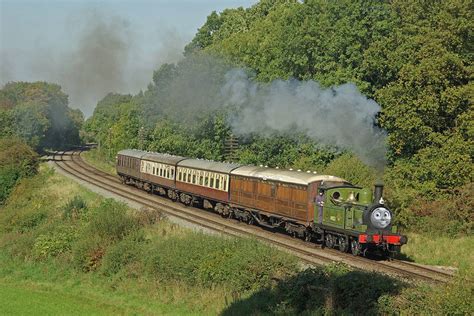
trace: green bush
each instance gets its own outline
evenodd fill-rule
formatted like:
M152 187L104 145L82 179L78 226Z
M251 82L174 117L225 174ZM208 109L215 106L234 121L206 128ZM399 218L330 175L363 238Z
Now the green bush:
M363 187L372 188L376 180L376 173L374 169L372 169L363 163L360 159L355 156L351 154L346 153L337 158L330 162L324 170L325 174L337 176L342 178L350 182L355 185L358 185Z
M50 257L55 257L71 250L73 241L75 240L75 232L73 227L65 226L55 226L53 230L47 233L41 235L37 237L34 244L33 251L35 257L40 259Z
M147 251L150 255L147 261L148 271L156 277L162 279L183 281L192 284L196 283L208 286L219 284L225 285L238 290L249 290L268 285L273 277L281 277L295 271L296 267L295 260L271 248L262 245L257 242L245 239L234 239L230 240L201 234L197 235L193 234L188 236L161 240L151 245Z
M0 205L4 203L10 194L16 184L21 178L30 176L35 174L37 169L38 163L37 155L29 146L19 139L15 138L0 138Z
M12 229L21 233L24 233L33 230L40 225L45 222L48 216L46 210L34 210L30 212L26 212L17 215L17 217L12 219Z
M144 236L142 232L139 232L128 236L124 239L109 247L102 260L101 272L106 275L110 276L115 274L128 265L141 260L143 255L142 252L145 240ZM142 271L135 271L135 276L139 274Z
M88 272L97 270L100 266L102 262L102 258L105 253L107 245L93 237L89 238L81 239L76 243L72 246L73 261L73 265L79 270L84 272Z
M352 270L340 262L323 267L309 268L282 279L270 286L262 287L257 291L253 292L251 296L235 301L224 311L222 315L241 315L252 314L303 315L342 314L346 315L375 314L379 313L378 301L385 296L391 297L399 292L402 287L401 283L389 277L375 273Z
M139 225L136 219L131 215L127 213L127 207L125 204L117 202L112 199L106 199L91 213L91 217L84 234L97 236L102 240L108 240L114 242L122 239L129 234L138 230L139 229Z
M63 217L67 219L75 218L79 218L82 213L86 211L87 205L84 199L80 196L75 195L71 200L70 199L64 207L63 212Z
M18 170L16 170L16 168L9 166L11 167L6 167L0 168L0 204L1 204L6 201L6 200L10 194L10 193L20 177Z

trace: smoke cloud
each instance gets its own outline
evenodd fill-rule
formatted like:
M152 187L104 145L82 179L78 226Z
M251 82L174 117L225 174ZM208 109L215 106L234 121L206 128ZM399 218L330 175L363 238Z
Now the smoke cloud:
M163 62L176 62L181 58L185 40L175 29L162 27L157 20L156 36L146 40L154 42L148 47L143 47L143 42L137 40L141 35L128 20L117 16L109 16L96 10L85 10L71 16L69 25L63 26L71 38L72 45L67 49L60 51L53 50L40 41L38 46L34 52L9 51L7 47L2 47L0 54L1 59L0 68L1 72L0 79L1 84L11 81L46 81L60 84L64 92L68 94L71 107L80 109L87 116L91 115L98 101L110 92L125 93L136 93L145 88L152 78L153 70L158 68ZM9 63L16 60L12 56L20 56L28 62L22 63Z
M71 53L65 55L59 63L63 67L63 71L59 72L59 81L64 87L66 91L71 97L71 101L78 104L86 112L90 113L98 99L102 98L107 92L116 92L126 88L125 73L125 67L130 56L131 38L127 21L119 18L113 18L109 20L105 20L96 13L89 17L88 22L77 43L77 45Z
M228 105L237 106L237 113L229 119L233 130L238 136L253 133L268 135L276 131L281 132L287 132L298 131L303 132L311 138L320 143L352 151L366 163L379 169L385 165L386 148L385 144L386 134L374 124L377 113L382 109L377 103L361 94L355 85L350 83L324 89L316 81L276 80L267 85L253 82L243 70L234 70L226 73L226 81L221 91L222 95L226 96Z

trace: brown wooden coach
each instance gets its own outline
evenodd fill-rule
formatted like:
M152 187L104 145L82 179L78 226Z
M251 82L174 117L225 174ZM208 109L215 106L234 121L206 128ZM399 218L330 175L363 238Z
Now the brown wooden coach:
M313 173L253 166L242 166L231 172L231 179L230 202L251 209L259 210L268 216L274 216L281 217L306 224L312 222L314 218L314 203L318 190L322 183L331 186L337 184L347 183L343 179L332 176L322 175L318 175Z

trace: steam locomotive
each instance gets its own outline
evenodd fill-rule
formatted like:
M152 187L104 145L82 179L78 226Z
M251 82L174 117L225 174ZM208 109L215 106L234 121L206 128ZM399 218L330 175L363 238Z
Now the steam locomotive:
M219 162L130 149L126 149L117 153L116 170L123 183L135 186L150 193L158 194L187 205L197 206L217 213L224 217L232 218L245 222L283 231L291 235L310 241L319 241L325 247L338 249L343 252L350 252L354 255L365 255L376 252L385 255L394 255L399 253L401 246L407 242L407 238L398 233L397 226L393 225L393 213L385 205L382 197L383 186L377 185L373 193L370 189L354 186L344 179L329 175L320 175L313 172L305 172Z

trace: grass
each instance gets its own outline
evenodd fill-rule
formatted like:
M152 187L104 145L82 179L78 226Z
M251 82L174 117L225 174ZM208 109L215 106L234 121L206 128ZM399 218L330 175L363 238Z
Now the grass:
M90 149L92 150L81 152L81 156L86 162L100 170L107 173L115 175L116 174L115 163L113 162L108 161L105 157L97 148Z
M460 272L465 275L474 275L474 254L471 250L474 243L474 236L467 236L455 238L440 236L430 236L413 233L408 233L408 243L402 247L402 253L410 259L417 263L432 265L447 266L458 268Z
M62 290L57 290L36 284L20 284L16 282L11 284L0 281L0 304L2 307L2 313L9 315L17 314L26 315L87 315L99 315L122 314L126 311L113 305L108 305L103 302L86 298L82 295L67 294Z

